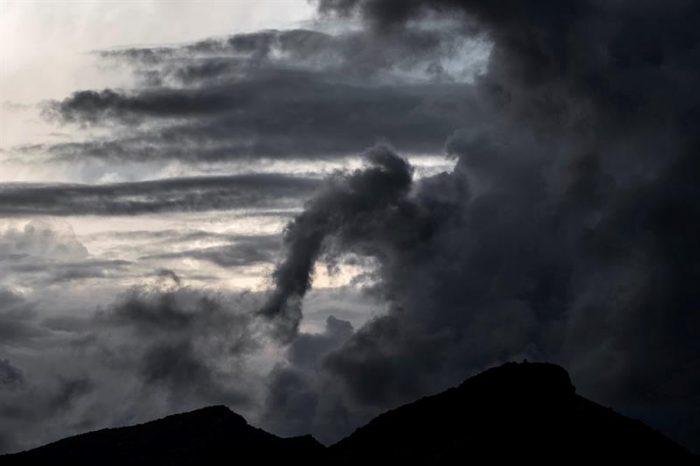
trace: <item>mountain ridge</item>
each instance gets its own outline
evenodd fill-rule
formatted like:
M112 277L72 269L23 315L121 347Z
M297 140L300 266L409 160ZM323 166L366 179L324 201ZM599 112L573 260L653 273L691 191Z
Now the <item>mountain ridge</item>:
M325 452L325 447L309 435L282 438L250 425L242 416L223 405L213 405L130 426L101 429L69 437L26 451L0 456L0 465L76 465L166 464L171 465L208 464L220 464L226 458L234 455L242 459L272 461L280 460L291 454L304 454L312 465L318 464L319 457ZM231 442L232 438L236 440L235 446Z
M478 461L535 460L547 464L580 464L603 459L626 461L661 461L665 464L700 464L697 457L681 446L639 421L628 418L578 395L565 369L552 363L507 363L487 370L443 392L425 397L383 413L335 444L325 447L310 435L282 438L250 425L243 417L222 405L215 405L132 426L98 430L63 439L35 449L0 457L0 464L14 465L161 464L177 465L196 464L226 464L234 460L274 461L288 460L294 456L308 464L355 464L359 462L422 465L452 464L459 460L470 459Z
M388 461L410 464L453 464L456 458L472 456L481 460L506 461L528 458L549 464L588 462L596 459L639 460L658 460L670 464L697 464L697 459L687 450L640 421L628 418L578 395L565 369L553 363L509 363L484 371L441 393L425 397L379 415L329 448L342 464L352 464L371 454L377 463Z

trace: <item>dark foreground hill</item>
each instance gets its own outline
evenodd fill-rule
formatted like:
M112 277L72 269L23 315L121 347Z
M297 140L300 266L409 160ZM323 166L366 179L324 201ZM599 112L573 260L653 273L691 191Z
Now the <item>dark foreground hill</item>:
M503 461L549 464L588 464L594 461L674 465L698 464L697 459L685 449L640 422L627 418L577 395L566 371L554 364L510 363L482 373L443 393L425 398L383 414L335 445L325 448L309 436L283 439L248 425L242 417L221 406L206 408L131 427L102 430L69 438L26 452L0 457L0 465L178 465L269 464L272 460L312 465L318 464L341 465L372 464L395 465L498 464Z
M0 456L0 465L40 466L44 465L77 466L147 465L152 466L195 466L247 464L273 464L295 458L302 458L311 465L321 464L320 457L326 453L325 448L312 437L281 438L249 425L243 417L222 406L213 406L182 414L177 414L143 424L127 427L101 430L71 437L28 451L12 455Z
M473 460L478 464L502 464L530 463L570 465L614 460L627 465L641 460L646 464L698 464L688 451L642 423L628 418L577 395L567 372L557 365L533 363L508 363L468 379L459 386L382 414L331 448L333 455L341 460L341 464L357 464L365 458L372 458L376 463L448 465Z

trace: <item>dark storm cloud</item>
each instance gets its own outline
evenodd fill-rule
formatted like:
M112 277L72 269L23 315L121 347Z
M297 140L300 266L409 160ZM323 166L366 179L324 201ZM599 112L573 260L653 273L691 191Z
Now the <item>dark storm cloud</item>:
M329 235L346 230L351 234L372 229L375 225L375 216L392 216L392 211L401 210L399 200L410 189L412 171L406 161L395 155L389 147L381 145L368 150L365 157L370 167L347 176L330 180L317 196L312 199L303 213L286 227L284 239L287 256L277 267L273 275L275 288L265 306L260 310L261 314L274 321L283 339L288 339L294 336L301 318L301 301L311 285L311 274L313 266L319 256L324 241Z
M700 345L698 304L700 211L697 122L700 96L694 81L700 58L700 5L693 2L520 2L344 0L321 2L322 12L361 13L374 34L399 34L431 14L459 16L477 24L494 43L487 72L475 85L489 117L450 137L446 150L458 159L454 172L426 179L398 193L392 203L402 215L387 215L381 204L364 210L363 222L372 228L356 228L353 215L317 225L304 220L321 212L313 200L289 229L305 241L286 241L289 250L275 278L291 275L271 296L271 303L284 304L280 296L300 297L308 288L308 272L328 242L334 254L350 251L375 257L380 289L390 304L389 312L360 328L343 346L323 358L317 369L344 383L347 411L373 407L377 411L454 384L475 371L505 360L522 358L554 360L569 367L582 393L648 420L696 449L700 422ZM330 191L318 198L331 205L344 194ZM300 394L300 377L288 377L291 392ZM679 409L688 414L681 423L669 426ZM321 390L315 403L338 394ZM362 178L358 172L347 180Z
M214 114L236 104L225 97L234 97L227 94L222 94L215 91L207 90L195 95L191 93L155 90L137 97L107 89L102 91L79 91L63 101L57 103L49 110L59 115L64 121L94 122L105 119L116 118L128 119L143 117L166 117L170 116L187 117Z
M133 215L166 212L220 210L231 210L241 208L284 206L308 196L317 187L317 182L312 179L273 174L239 175L164 179L151 181L94 185L74 184L44 184L8 183L0 185L0 216L35 215Z
M474 0L447 0L394 2L382 0L320 0L320 10L327 12L335 11L345 15L358 12L370 22L377 33L392 33L392 28L404 29L414 20L427 12L452 15L462 14L491 39L494 45L487 73L479 84L481 93L486 94L498 111L519 121L526 119L539 129L554 126L553 130L569 129L577 133L604 130L611 124L616 131L626 128L635 133L640 126L650 125L654 114L660 123L685 126L696 119L697 92L692 83L692 71L698 58L697 39L694 29L699 14L697 6L683 0L674 1L666 8L654 2L620 2L608 3L583 0L570 2L520 2L516 0L481 2Z

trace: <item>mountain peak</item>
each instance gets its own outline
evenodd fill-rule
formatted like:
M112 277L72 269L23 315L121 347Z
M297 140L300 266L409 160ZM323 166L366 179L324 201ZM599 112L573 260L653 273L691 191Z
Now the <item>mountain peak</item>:
M535 363L526 361L521 363L515 362L509 362L497 367L491 368L477 375L467 379L459 386L459 390L477 390L481 387L501 393L508 393L512 396L574 396L575 388L568 373L563 367L549 363Z
M330 448L339 464L355 464L370 456L377 463L434 465L454 464L466 458L481 464L531 460L545 464L575 464L603 460L650 460L665 464L695 464L689 452L640 422L629 419L578 395L566 370L556 364L523 362L505 364L485 371L442 393L427 397L382 414Z
M243 416L233 411L228 407L224 405L210 405L187 412L167 416L162 419L174 419L180 417L185 417L192 418L196 417L217 418L241 421L246 424L248 423Z

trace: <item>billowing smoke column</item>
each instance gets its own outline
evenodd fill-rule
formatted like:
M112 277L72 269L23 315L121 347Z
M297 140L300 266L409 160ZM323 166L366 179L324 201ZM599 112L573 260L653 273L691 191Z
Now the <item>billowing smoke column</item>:
M371 168L335 179L290 226L286 236L287 256L274 274L276 289L262 313L280 321L283 334L292 336L301 316L300 301L310 285L309 273L325 242L333 239L339 249L375 256L382 290L391 307L386 315L372 320L324 358L316 370L338 383L341 394L319 393L318 376L295 382L320 398L341 398L348 411L370 407L378 410L445 387L481 368L513 358L549 359L568 366L582 393L649 421L690 445L700 437L700 255L699 123L700 91L696 83L700 60L700 3L687 1L444 1L321 0L321 12L345 15L360 14L374 34L390 36L446 13L483 30L494 43L488 70L475 84L486 116L480 124L454 132L445 149L458 160L454 171L411 184L408 166L385 149L370 150Z
M278 266L273 275L275 290L259 313L276 321L278 334L284 341L295 336L301 316L301 300L311 285L311 273L324 241L329 235L348 234L373 228L373 219L386 215L392 210L399 208L402 199L410 189L412 170L406 161L394 154L388 146L378 145L368 150L365 157L370 167L347 176L342 176L329 180L323 191L308 204L304 212L295 219L286 229L284 239L287 254L283 262Z

